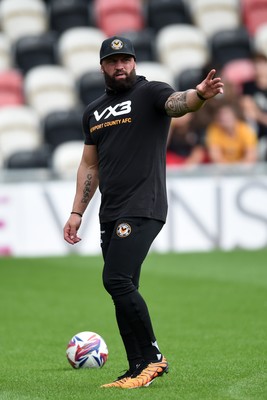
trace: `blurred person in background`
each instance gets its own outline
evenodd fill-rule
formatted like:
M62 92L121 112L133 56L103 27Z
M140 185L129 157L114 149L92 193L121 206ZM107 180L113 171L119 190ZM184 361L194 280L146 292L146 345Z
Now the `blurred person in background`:
M220 164L243 163L255 163L257 160L257 137L256 133L246 121L242 120L237 108L236 110L232 103L224 102L217 105L212 121L208 125L206 131L206 143L209 157L211 162Z
M168 166L175 165L197 165L203 163L206 155L205 148L202 141L201 136L194 128L193 123L193 114L189 113L179 118L172 118L169 133L167 145L167 149L166 160Z
M267 158L267 154L266 150L267 142L267 56L261 53L257 53L253 56L253 60L255 69L255 77L253 81L245 82L242 88L242 95L240 101L241 106L246 119L256 131L260 143L265 147L264 154L262 154L262 157L266 162Z

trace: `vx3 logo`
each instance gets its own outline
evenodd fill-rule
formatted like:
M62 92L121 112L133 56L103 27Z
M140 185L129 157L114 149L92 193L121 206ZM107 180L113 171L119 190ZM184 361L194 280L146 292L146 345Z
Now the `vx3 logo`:
M96 121L100 121L103 116L105 120L106 119L110 116L112 115L115 116L127 114L131 112L131 101L129 100L124 102L123 102L116 105L114 107L110 106L108 107L103 111L99 114L97 110L94 113L94 114Z

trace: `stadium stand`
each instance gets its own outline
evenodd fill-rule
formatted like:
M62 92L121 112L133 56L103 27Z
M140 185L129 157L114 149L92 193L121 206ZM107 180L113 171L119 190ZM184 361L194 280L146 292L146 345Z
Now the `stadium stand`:
M146 14L147 16L147 25L151 28L156 32L165 27L169 25L178 24L191 24L192 20L190 12L188 5L185 1L181 0L155 0L147 2L147 6Z
M21 37L26 35L30 35L39 34L47 31L48 27L48 16L47 9L45 3L41 0L25 0L21 1L13 0L2 0L0 3L0 17L2 30L12 42L14 42Z
M108 0L110 1L102 0L94 0L94 13L96 26L101 30L108 36L112 36L127 31L138 31L143 29L145 24L143 12L142 2L139 0Z
M67 178L75 175L80 162L84 144L83 140L77 141L66 142L59 145L55 150L52 155L51 163L51 167L55 175L60 178Z
M11 68L13 65L13 61L11 53L11 46L10 42L7 37L3 32L0 32L0 70L3 70Z
M211 36L221 30L236 28L240 27L240 19L239 0L194 0L191 4L192 13L195 25L201 29L206 35Z
M13 105L19 105L24 103L23 82L23 77L21 73L17 70L13 69L7 69L0 72L0 106Z
M42 34L36 35L24 36L16 41L13 49L14 53L14 61L16 66L25 74L32 68L37 66L44 65L50 65L57 64L57 58L55 45L57 38L53 32L49 31Z
M154 80L163 81L171 85L174 85L174 78L173 73L168 67L161 64L161 63L151 61L145 62L145 61L137 64L137 74L145 76L147 79L152 81Z
M267 21L266 23L259 26L256 31L254 37L254 50L267 56Z
M50 66L38 66L31 69L26 74L24 82L24 91L27 104L33 108L38 114L40 118L44 118L48 113L55 111L70 109L77 106L78 102L75 83L74 79L68 71L62 66Z
M211 58L214 64L217 68L221 68L228 62L235 59L243 59L250 58L252 50L250 38L245 28L241 27L234 29L229 29L221 31L216 33L212 36L210 41L211 45Z
M60 34L67 30L71 28L78 27L86 27L91 24L91 8L87 0L53 0L50 5L49 10L49 17L50 29Z
M59 145L67 141L75 141L84 139L82 131L81 121L82 115L82 111L78 108L74 108L67 110L55 111L50 113L44 118L43 123L43 134L44 142L48 145L51 150L53 150Z
M59 60L62 66L69 70L75 79L77 79L86 72L99 68L99 50L102 42L106 37L100 29L93 27L77 27L66 30L58 39L58 54Z
M1 123L0 134L0 165L3 165L6 159L16 152L22 150L30 150L38 148L42 143L42 135L40 121L35 112L29 107L23 105L0 107L0 119Z
M170 25L163 28L159 31L156 37L156 48L158 60L164 65L171 69L176 74L187 68L196 68L203 67L209 60L209 49L206 35L197 27L189 24L177 24L173 25Z
M242 20L249 34L249 35L253 37L256 31L261 25L266 23L267 21L267 4L266 0L240 0L241 4L241 14Z
M176 90L182 91L186 90L190 88L194 88L204 77L204 73L203 68L187 68L179 73L174 77L175 81L174 85Z
M154 32L151 28L144 28L143 30L137 31L130 31L122 32L122 36L129 38L132 42L135 50L137 62L144 61L156 61L155 40L156 36Z
M255 75L254 62L249 58L244 59L239 59L230 61L225 64L222 69L221 74L222 78L224 82L228 82L232 84L237 94L240 94L242 89L242 85L246 82L253 80Z
M84 106L88 105L91 101L93 101L98 97L102 95L105 91L105 84L103 76L98 69L84 73L77 81L77 88L79 97L81 101Z
M39 168L46 169L50 168L51 152L48 146L44 145L36 149L30 150L21 150L13 152L9 157L6 157L4 165L6 169L30 169Z

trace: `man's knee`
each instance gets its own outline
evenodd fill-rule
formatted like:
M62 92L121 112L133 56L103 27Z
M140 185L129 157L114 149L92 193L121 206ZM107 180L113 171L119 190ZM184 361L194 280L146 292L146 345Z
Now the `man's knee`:
M133 285L132 279L124 277L120 276L108 276L104 274L103 275L103 284L107 292L114 298L118 296L124 295L131 292L137 288Z

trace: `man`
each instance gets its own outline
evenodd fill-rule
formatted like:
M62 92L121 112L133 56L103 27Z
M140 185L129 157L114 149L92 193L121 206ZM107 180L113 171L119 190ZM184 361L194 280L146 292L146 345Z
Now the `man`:
M83 215L99 184L101 195L100 217L101 233L101 244L104 261L103 284L113 299L118 326L124 344L129 365L128 371L113 382L101 386L127 389L149 386L155 378L168 372L168 364L166 358L162 355L156 340L146 303L138 291L141 266L153 241L160 231L166 220L167 209L165 167L166 142L171 119L199 109L207 99L223 92L223 84L220 78L214 76L216 71L212 70L196 88L183 92L176 92L167 84L160 82L148 82L143 76L136 76L136 60L134 48L129 40L122 37L110 37L103 42L100 51L100 62L106 85L106 93L86 107L83 118L83 126L85 137L84 149L77 175L77 187L71 214L64 228L64 239L71 244L77 243L81 240L77 235Z

